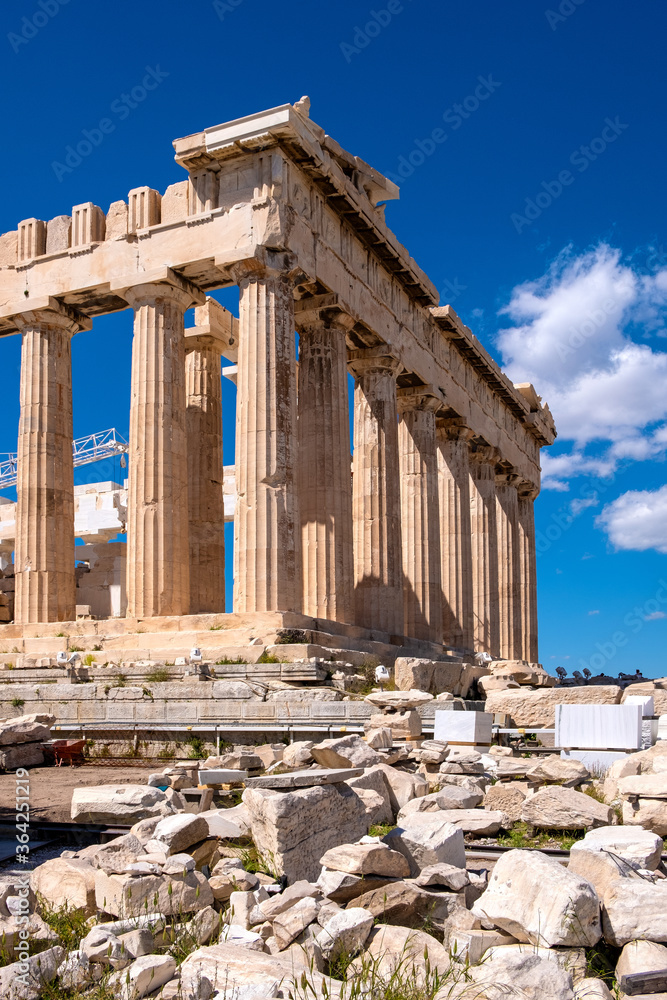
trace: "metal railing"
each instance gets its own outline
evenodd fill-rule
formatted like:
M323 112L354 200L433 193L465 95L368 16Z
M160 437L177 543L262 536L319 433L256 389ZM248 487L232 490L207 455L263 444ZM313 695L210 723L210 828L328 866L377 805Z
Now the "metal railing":
M72 443L74 467L81 466L120 454L126 453L128 449L128 442L112 427L111 429L99 432L76 439ZM17 454L8 454L6 459L0 462L0 489L16 485L17 479Z

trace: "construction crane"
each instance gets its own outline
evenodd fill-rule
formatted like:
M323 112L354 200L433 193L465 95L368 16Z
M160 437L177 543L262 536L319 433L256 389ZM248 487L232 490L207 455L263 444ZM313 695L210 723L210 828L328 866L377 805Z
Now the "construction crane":
M128 449L128 443L114 428L76 439L72 442L73 458L73 466L81 466L120 454L124 455ZM17 484L17 454L7 454L6 459L0 461L0 490ZM120 463L124 466L124 458Z

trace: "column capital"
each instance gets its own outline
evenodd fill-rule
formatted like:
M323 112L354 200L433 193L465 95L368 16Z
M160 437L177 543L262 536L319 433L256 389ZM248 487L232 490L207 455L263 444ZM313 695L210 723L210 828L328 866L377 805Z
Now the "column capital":
M189 281L167 266L138 274L123 277L110 285L110 290L125 299L133 309L152 303L157 298L170 298L182 306L184 311L191 306L204 304L206 300L205 293Z
M351 351L348 360L348 367L356 380L364 375L373 373L378 374L390 374L397 375L403 367L400 361L392 355L389 348L385 345L363 350Z
M288 251L275 250L264 247L258 247L254 257L244 259L229 265L227 269L237 285L242 288L251 282L264 279L268 277L285 278L295 285L304 272L299 268L296 255Z
M26 300L27 309L14 317L14 321L20 333L26 329L41 326L53 327L67 331L73 336L79 331L92 329L92 319L52 297L46 297L42 299Z
M185 343L184 343L186 354L196 350L212 350L221 356L225 354L228 348L227 340L213 333L203 333L196 327L185 329L184 333Z
M522 499L534 501L538 496L540 491L538 486L527 480L519 478L516 484L520 499Z
M519 475L512 471L513 470L497 470L495 478L496 484L498 486L513 486L518 489L518 485L521 480Z
M441 440L452 441L460 441L467 443L473 438L474 432L465 422L463 418L459 417L445 417L439 416L436 421L436 431L438 436Z
M485 443L477 443L471 442L469 449L471 463L477 465L495 465L498 461L500 457L498 450L492 446Z
M310 332L321 328L332 329L338 329L347 334L356 324L356 320L345 312L338 304L338 295L334 293L325 293L320 295L306 297L295 302L295 322L299 332Z
M412 411L436 412L441 409L444 404L444 400L441 393L435 386L429 385L402 388L397 391L398 412L402 413Z

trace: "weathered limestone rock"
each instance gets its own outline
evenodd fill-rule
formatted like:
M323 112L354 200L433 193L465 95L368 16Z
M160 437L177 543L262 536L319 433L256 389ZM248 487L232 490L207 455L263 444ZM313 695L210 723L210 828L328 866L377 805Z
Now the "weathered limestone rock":
M624 945L617 963L615 972L617 981L620 981L621 976L637 973L642 973L667 969L667 947L649 940L634 940Z
M378 798L369 818L371 825L393 823L394 816L391 804L391 796L389 784L383 771L375 768L365 769L363 774L357 777L348 779L345 783L358 794L368 791L374 793ZM368 811L368 802L366 805Z
M487 889L473 906L473 913L490 921L521 941L548 947L592 947L601 937L599 903L593 887L585 880L565 869L556 861L536 851L513 850L502 856L496 864Z
M603 901L602 923L605 940L616 947L622 947L633 940L644 939L648 941L667 942L667 883L662 882L655 884L639 879L621 879L612 882L605 893Z
M372 961L379 976L389 978L394 970L400 967L415 968L418 974L424 972L426 956L431 967L444 975L450 968L451 962L448 950L433 936L421 930L381 923L372 930L367 940L363 955ZM352 968L359 967L354 962Z
M284 793L265 789L247 788L243 795L243 801L250 811L253 839L261 856L271 860L274 870L285 874L290 882L299 879L317 880L320 870L319 860L326 850L337 845L340 838L338 831L342 829L350 840L356 840L367 833L366 811L360 798L344 784L330 784L322 786L306 788Z
M313 756L311 751L314 744L312 741L299 741L293 743L286 747L283 753L283 762L288 766L294 768L300 768L305 767L313 762Z
M613 856L617 856L632 865L654 871L659 865L663 848L662 838L650 831L624 826L606 826L588 831L583 839L572 845L571 856L579 851L591 851L608 852Z
M408 860L412 877L416 876L424 867L438 863L446 863L465 868L465 851L463 833L459 828L450 823L441 821L437 813L417 813L407 817L383 839L393 850L400 851Z
M404 855L391 849L383 843L375 844L346 844L335 847L325 852L320 861L325 868L357 875L376 875L400 878L407 877L410 873L409 865Z
M37 912L28 913L24 910L8 916L0 916L0 949L5 953L9 953L18 946L19 942L23 940L27 932L29 942L36 944L52 943L58 940L58 936L45 922ZM24 917L28 917L27 923Z
M574 1000L614 1000L612 994L604 981L596 978L584 978L574 985Z
M553 962L536 954L527 954L504 948L495 949L493 957L470 970L477 996L481 990L485 1000L500 1000L519 987L522 995L531 1000L572 1000L573 992L572 976Z
M71 859L56 858L45 862L34 870L31 875L31 889L45 899L56 910L66 903L71 907L82 911L87 916L94 914L96 908L95 895L95 885L96 871L88 862Z
M469 810L480 804L482 800L482 793L476 790L472 790L454 785L450 785L442 788L438 791L409 801L399 812L397 818L399 822L409 815L416 813L439 812L443 810Z
M49 983L55 978L66 954L63 948L59 946L55 946L29 958L26 963L19 962L8 965L0 969L0 995L5 1000L42 1000L44 983ZM23 984L26 979L28 985Z
M613 814L611 808L582 793L569 788L557 786L547 786L540 789L533 795L526 798L522 806L521 820L539 828L554 829L587 829L592 827L609 825Z
M362 907L380 922L408 927L421 927L427 918L440 924L447 920L453 912L464 908L461 898L456 893L442 892L432 892L417 885L413 882L395 881L377 889L366 892L347 904L347 908Z
M325 924L323 929L317 936L317 941L325 958L330 961L342 954L353 956L363 947L372 929L374 921L373 917L366 909L359 907L344 910L334 914Z
M169 955L147 955L135 960L128 969L119 974L118 984L120 1000L138 1000L159 989L172 979L176 971L176 961Z
M23 716L0 722L0 746L21 744L49 740L51 735L49 726L41 724L26 716Z
M370 769L370 773L380 769L386 780L389 788L391 806L395 815L410 800L426 795L429 791L429 782L420 775L408 773L382 763Z
M620 878L633 876L634 871L629 864L616 855L610 854L604 851L592 851L579 849L570 853L568 869L591 883L600 899L602 899L610 883Z
M403 711L416 708L433 700L433 696L424 691L411 689L407 691L375 691L365 697L365 701L376 707L390 709L396 711Z
M366 742L356 735L351 735L344 737L326 740L318 744L313 745L311 749L312 756L319 765L326 768L365 767L371 767L381 762L381 756L370 748Z
M590 779L590 772L581 762L574 759L564 759L557 755L540 758L540 761L528 770L527 777L534 781L549 782L565 782L573 786L581 783Z
M199 815L187 814L180 814L162 819L156 826L151 840L164 844L168 855L177 854L209 836L209 826L206 820Z
M122 822L131 823L158 815L164 816L176 811L170 804L166 793L156 788L145 785L129 784L125 785L105 785L75 788L72 796L71 819L89 823L112 824Z
M25 743L17 746L7 746L0 750L0 768L4 770L15 770L19 768L29 768L39 766L44 762L44 755L41 745L36 743Z
M359 876L335 871L323 870L320 874L316 883L322 894L330 900L339 904L343 904L357 898L366 893L382 887L390 883L392 879L388 877L372 876Z
M194 912L213 904L213 894L205 877L199 872L191 872L183 877L159 876L108 875L99 869L95 877L95 896L97 908L116 917L138 916L148 911L156 910L165 916Z
M515 823L521 819L521 812L526 795L526 791L515 783L510 784L497 783L488 788L484 795L483 804L485 809L497 810L505 814L510 822Z
M275 916L272 922L274 934L279 950L283 950L290 944L312 923L317 920L318 906L316 900L311 897L303 897L292 906Z
M535 691L511 690L500 692L492 692L487 698L485 710L491 713L505 713L511 716L513 726L553 727L555 723L555 705L560 704L620 704L622 690L613 684L564 688L541 688Z
M452 865L442 863L425 867L415 879L415 884L423 888L439 886L444 887L456 892L470 884L470 878L466 870Z
M502 812L483 809L469 809L462 808L441 810L435 813L426 815L432 815L442 822L456 826L464 832L483 836L495 834L506 825L506 818Z

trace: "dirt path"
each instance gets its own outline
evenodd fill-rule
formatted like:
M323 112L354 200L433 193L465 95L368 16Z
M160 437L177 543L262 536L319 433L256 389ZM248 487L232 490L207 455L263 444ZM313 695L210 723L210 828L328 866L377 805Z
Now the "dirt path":
M106 767L93 764L76 767L38 767L30 770L30 811L33 819L54 822L71 822L70 808L73 789L80 786L145 784L149 774L159 769L153 766L138 766ZM15 815L16 779L14 773L0 774L0 822L12 822Z

